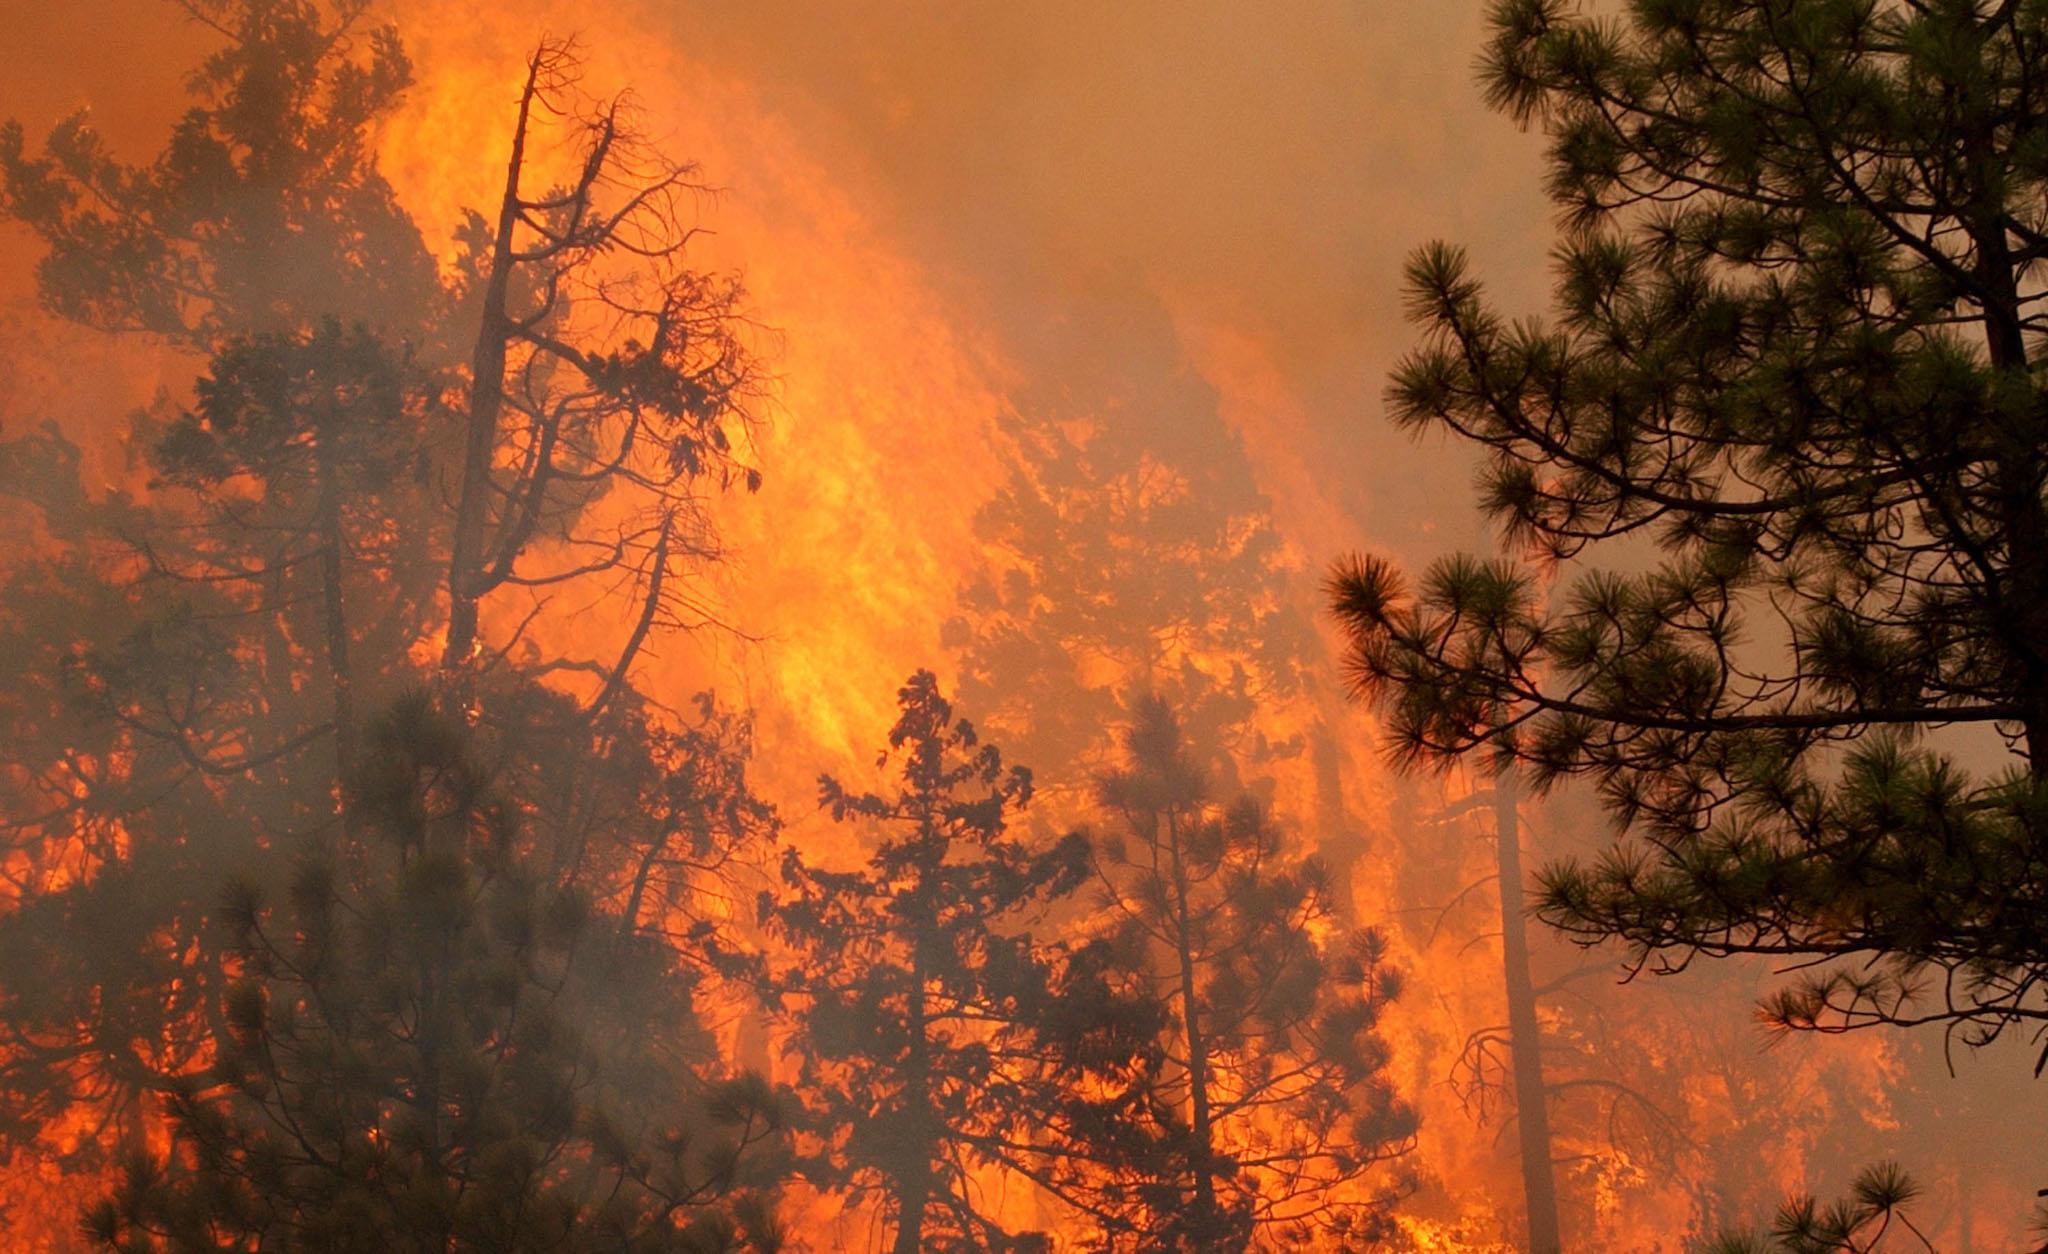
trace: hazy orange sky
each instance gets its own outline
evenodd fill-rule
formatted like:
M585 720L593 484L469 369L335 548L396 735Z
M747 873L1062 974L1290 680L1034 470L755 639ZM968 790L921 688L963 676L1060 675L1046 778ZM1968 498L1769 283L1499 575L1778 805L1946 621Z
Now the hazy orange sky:
M1412 0L1312 0L1284 5L1090 4L732 4L629 0L603 5L524 0L486 6L402 0L381 10L403 26L426 84L449 61L503 60L507 74L540 33L581 33L600 86L632 84L679 151L704 157L706 178L726 190L711 225L740 231L753 214L773 215L784 169L749 169L750 148L692 105L712 96L787 140L773 159L814 165L850 196L890 248L913 259L950 308L995 331L1013 361L1070 389L1157 385L1156 373L1190 365L1203 329L1255 337L1315 427L1290 433L1335 499L1380 541L1398 543L1421 519L1457 526L1440 489L1419 493L1421 457L1376 422L1381 380L1409 337L1399 314L1399 267L1414 247L1435 236L1466 243L1503 294L1526 309L1541 300L1550 215L1539 194L1542 141L1483 109L1473 77L1483 5ZM102 129L135 156L151 152L181 99L181 79L211 37L166 0L88 0L64 5L4 0L16 62L0 92L0 111L37 131L88 104ZM0 296L23 295L24 266L0 266Z
M541 34L578 34L597 91L631 86L669 150L697 158L721 195L706 211L707 258L746 270L762 317L786 335L783 453L871 461L877 483L954 495L931 511L926 552L874 555L929 566L932 581L954 562L981 487L950 448L939 484L897 438L907 423L945 420L956 443L986 442L985 423L1005 406L1103 412L1120 404L1212 408L1241 431L1305 573L1363 542L1416 557L1479 540L1463 453L1418 448L1379 421L1381 381L1410 338L1400 314L1399 270L1412 249L1435 236L1465 242L1508 297L1530 309L1540 301L1550 216L1539 194L1541 142L1483 109L1473 77L1483 6L1407 0L1279 5L721 3L395 0L373 14L400 23L420 81L385 144L385 163L431 233L491 193L510 93L524 53ZM151 155L183 100L182 79L213 38L168 0L88 0L75 6L3 0L21 68L0 85L0 116L20 118L33 136L81 106L127 156ZM145 397L158 376L93 338L65 333L76 372L1 351L0 423L53 415L87 423ZM28 295L26 240L0 227L0 299L19 312ZM907 625L902 655L932 651L929 629ZM885 522L848 517L836 531L870 535ZM821 276L812 256L841 259Z
M1219 413L1243 437L1308 586L1334 555L1365 543L1417 559L1481 541L1463 450L1417 446L1379 421L1382 380L1411 337L1399 311L1403 260L1437 236L1465 243L1510 303L1539 308L1551 217L1540 195L1541 142L1483 108L1472 70L1483 35L1482 5L1403 0L1227 5L722 3L394 0L373 13L401 25L420 81L385 139L384 163L431 233L493 192L508 106L523 56L542 34L576 33L588 51L593 90L632 89L669 150L696 158L721 195L706 207L706 260L745 270L761 317L784 335L777 364L787 384L758 526L734 529L756 552L860 539L867 563L922 571L898 586L938 593L956 574L993 464L972 465L996 415L1008 408L1098 414L1133 405ZM21 118L32 135L81 106L127 156L153 154L211 35L166 0L92 0L72 6L5 0L23 68L0 87L0 115ZM159 376L94 337L63 333L78 372L1 351L0 423L43 416L92 424L146 397ZM783 582L755 568L752 622L824 687L871 685L881 661L846 657L843 640L807 640ZM878 491L818 518L820 482L791 467L821 459L855 464ZM861 608L902 625L895 661L936 652L934 612L887 599ZM0 297L19 312L28 297L26 240L0 227ZM926 496L917 537L883 544L896 519L873 512L874 497ZM934 450L911 430L943 430L950 447Z

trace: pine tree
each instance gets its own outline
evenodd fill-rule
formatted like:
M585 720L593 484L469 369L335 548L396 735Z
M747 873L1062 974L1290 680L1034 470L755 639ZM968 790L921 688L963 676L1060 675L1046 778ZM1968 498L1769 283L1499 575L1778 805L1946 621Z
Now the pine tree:
M1396 373L1389 400L1404 424L1453 431L1487 452L1483 499L1511 539L1567 576L1553 594L1532 570L1464 557L1437 564L1411 590L1384 561L1358 560L1338 572L1334 590L1362 693L1384 705L1400 756L1422 765L1474 753L1529 763L1538 785L1587 778L1632 835L1595 863L1562 862L1541 873L1540 913L1586 943L1619 938L1639 963L1669 970L1697 955L1764 954L1799 960L1808 972L1769 1000L1773 1019L1796 1029L1942 1021L1984 1040L2010 1025L2043 1023L2043 802L2048 800L2048 581L2037 555L2048 530L2048 414L2039 375L2044 116L2036 74L2048 13L2035 4L1877 4L1862 0L1699 0L1637 4L1615 21L1579 15L1558 0L1497 3L1485 78L1493 102L1551 136L1551 194L1564 214L1555 322L1509 322L1489 306L1462 253L1432 245L1410 267L1410 299L1428 340ZM1982 728L2007 752L1959 753L1949 728ZM1648 564L1591 570L1595 553L1641 554L1657 546Z
M16 124L0 130L0 209L45 243L39 292L57 315L156 339L204 361L189 397L166 396L130 426L128 448L151 487L87 485L81 450L52 427L0 440L0 504L43 542L9 554L0 582L0 638L13 664L0 684L0 806L14 886L0 920L0 1088L11 1149L92 1112L109 1130L75 1147L87 1159L140 1128L218 1040L234 963L209 927L223 873L234 867L275 898L286 893L295 860L353 837L360 714L425 681L450 628L449 584L467 469L460 431L475 390L468 360L480 337L527 336L507 352L518 379L487 453L487 583L519 603L444 685L458 694L523 821L517 838L535 868L615 909L643 908L616 928L703 970L713 958L696 893L774 825L745 781L746 735L728 714L673 715L635 688L633 662L648 639L692 616L691 575L714 553L706 498L713 484L746 479L734 447L751 359L739 347L736 285L683 267L679 245L615 274L606 231L687 232L681 166L653 169L623 107L589 113L566 49L543 48L534 88L595 163L584 201L515 205L519 228L565 229L559 255L521 243L495 307L485 298L499 241L480 219L461 231L463 266L446 280L375 165L373 136L411 74L396 33L368 27L360 0L196 0L187 7L222 39L191 80L197 99L155 161L124 165L76 118L32 154ZM617 638L586 657L535 643L551 599L610 578L634 587ZM591 558L535 568L537 552Z
M417 432L393 429L420 407L386 415L404 354L376 347L354 320L374 318L412 335L436 310L433 258L371 161L365 136L409 80L409 66L390 32L359 30L360 6L257 0L193 6L227 37L192 79L199 98L156 161L134 168L115 161L81 115L57 127L40 155L29 155L19 125L0 126L0 208L46 243L38 291L53 313L105 329L143 333L213 360L201 398L188 412L166 400L135 422L130 447L159 485L142 501L120 488L88 492L78 450L51 427L0 443L0 492L19 504L13 517L45 541L11 556L4 574L7 642L4 814L21 885L0 931L0 968L39 976L8 980L0 1080L30 1133L80 1100L118 1111L189 1064L204 1006L224 988L215 955L192 947L225 867L261 864L265 846L334 822L349 707L373 624L401 639L419 620L400 611L354 561L386 535L411 476L377 464L418 446ZM350 660L329 628L345 591L355 599Z
M1336 878L1338 909L1351 912L1350 874L1363 845L1345 809L1341 759L1333 728L1341 713L1310 678L1322 648L1292 588L1285 546L1238 437L1222 420L1209 390L1180 376L1159 384L1162 400L1105 403L1104 412L1076 419L1055 408L1011 417L1008 478L975 519L992 560L960 590L961 614L946 625L946 641L961 656L963 696L1041 771L1063 820L1086 810L1087 780L1115 759L1113 728L1132 718L1132 702L1151 692L1167 697L1214 759L1207 765L1225 779L1303 760L1315 776L1317 845Z
M1917 1185L1894 1165L1884 1163L1860 1172L1847 1197L1822 1207L1810 1194L1790 1198L1780 1209L1766 1233L1726 1234L1707 1247L1707 1254L1865 1254L1886 1248L1886 1238L1896 1229L1903 1230L1916 1248L1934 1248L1904 1208L1921 1193Z
M1243 458L1224 431L1203 431L1223 447L1188 451L1196 418L1174 414L1119 414L1080 434L1061 421L1014 419L1017 446L1008 480L977 515L976 530L1001 559L962 590L962 614L947 630L965 658L963 688L991 712L990 725L1012 729L1050 780L1082 780L1114 755L1110 729L1128 717L1132 694L1157 691L1170 695L1210 742L1236 751L1248 762L1287 752L1291 746L1257 744L1256 710L1300 695L1312 646L1306 623L1287 606L1279 538Z
M158 489L188 492L194 526L145 528L135 540L152 573L172 583L208 580L261 585L286 637L319 643L306 648L328 691L334 780L351 778L357 731L356 655L399 657L426 624L418 608L432 592L419 565L399 553L426 540L416 529L433 516L425 458L433 387L423 373L369 331L328 319L305 334L274 333L227 341L197 384L197 403L164 426L150 452ZM284 647L273 641L262 678L275 684Z
M360 789L366 835L305 862L282 910L266 906L256 885L238 883L223 910L238 970L206 1071L181 1079L170 1102L172 1141L168 1155L135 1155L115 1193L87 1213L87 1233L108 1250L469 1251L701 1251L778 1248L771 1201L781 1120L773 1096L757 1078L703 1084L678 1047L693 1034L687 983L652 949L621 933L580 891L551 884L520 851L513 812L469 747L469 731L422 696L410 696L369 727ZM624 1007L637 1050L593 1050L604 1024Z
M1384 1166L1411 1149L1417 1120L1384 1073L1389 1056L1376 1026L1403 986L1379 932L1342 930L1334 918L1327 875L1317 861L1287 849L1271 818L1249 798L1225 805L1215 800L1173 713L1157 698L1140 702L1123 740L1126 765L1102 778L1099 797L1108 824L1097 845L1108 927L1133 995L1158 1007L1160 1035L1141 1098L1121 1134L1107 1188L1124 1202L1124 1225L1146 1249L1206 1251L1297 1248L1317 1237L1374 1240L1404 1180Z
M30 155L19 122L0 124L0 213L29 227L48 246L38 271L40 297L55 314L102 330L147 332L206 354L227 337L305 331L327 318L419 336L431 325L438 289L433 256L376 165L372 129L411 84L411 65L393 27L366 27L367 0L189 0L187 11L222 35L222 45L191 76L198 102L182 116L158 159L137 168L118 162L82 112L56 126L39 155Z
M1083 1071L1058 1064L1083 1057L1077 1039L1119 1029L1118 1004L1058 947L1037 940L1029 928L1034 918L1086 881L1086 846L1078 834L1037 846L1011 831L1012 820L1031 798L1032 779L954 714L930 672L920 670L899 693L900 715L888 738L901 778L892 795L853 792L829 776L821 781L821 801L837 821L856 823L873 833L871 852L860 868L839 872L808 864L793 848L785 857L783 899L763 897L762 914L793 955L777 987L820 1145L809 1170L814 1179L858 1201L877 1194L897 1252L1043 1248L1043 1236L1013 1233L981 1203L977 1173L1015 1172L1058 1191L1059 1154L1072 1146L1046 1137L1047 1127L1076 1126L1072 1105Z

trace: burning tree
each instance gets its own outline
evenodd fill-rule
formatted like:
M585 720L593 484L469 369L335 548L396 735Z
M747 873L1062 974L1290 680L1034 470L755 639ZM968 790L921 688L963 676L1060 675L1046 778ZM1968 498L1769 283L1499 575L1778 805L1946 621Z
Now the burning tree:
M1086 843L1076 834L1039 847L1010 832L1011 819L1031 798L1032 780L954 715L931 672L919 671L899 693L900 716L889 736L891 750L901 755L901 784L892 796L852 793L830 776L821 780L822 801L836 820L872 826L879 838L863 869L835 872L807 864L794 849L785 856L785 899L762 898L762 914L796 959L775 985L820 1143L808 1172L855 1202L879 1193L897 1251L1043 1248L1043 1236L1011 1234L983 1203L977 1174L1013 1171L1071 1199L1061 1158L1076 1149L1094 1158L1102 1151L1051 1136L1091 1125L1084 1084L1093 1060L1137 1057L1141 1038L1091 962L1062 947L1040 943L1027 928L1034 915L1086 882Z
M1556 326L1503 322L1454 248L1431 246L1410 267L1411 301L1430 339L1398 372L1390 396L1402 422L1452 431L1489 451L1486 502L1513 539L1560 566L1635 536L1663 553L1651 569L1584 575L1553 601L1529 572L1463 557L1434 566L1414 590L1377 559L1346 565L1333 586L1362 694L1383 704L1403 758L1438 765L1472 752L1528 764L1540 783L1589 778L1633 837L1595 862L1555 864L1542 873L1542 915L1584 942L1624 941L1637 963L1673 971L1697 955L1768 954L1799 960L1808 973L1767 1001L1778 1025L1833 1031L1875 1024L1943 1023L1981 1042L2016 1024L2042 1024L2042 781L2048 762L2048 597L2039 550L2048 530L2038 266L2045 252L2038 55L2048 18L2038 7L1724 1L1638 6L1618 23L1575 16L1558 0L1497 4L1487 78L1494 101L1552 134L1553 196L1566 214ZM2004 762L1975 770L1935 735L1970 726L2005 744Z
M777 1249L771 1210L780 1122L773 1096L754 1078L704 1083L685 1043L701 1037L691 1016L688 974L595 909L587 896L538 874L517 846L514 814L470 749L467 728L415 695L369 726L360 788L365 835L300 868L283 911L265 907L254 884L238 885L223 912L237 977L208 1039L214 1062L173 1090L169 1152L135 1154L114 1194L87 1214L88 1235L112 1251L232 1248L354 1251L389 1244L490 1251Z
M1052 779L1082 778L1114 750L1106 731L1130 716L1130 693L1167 693L1212 746L1240 751L1249 762L1299 746L1259 745L1254 717L1262 705L1300 695L1313 639L1285 602L1278 539L1242 458L1190 455L1167 434L1195 421L1177 410L1151 418L1121 413L1078 435L1068 423L1020 418L1013 425L1017 448L1009 479L977 516L977 531L1004 560L962 590L963 615L948 631L964 655L964 689L1029 746L1032 760Z
M692 564L715 555L715 537L702 507L702 485L758 487L759 472L738 459L758 370L740 335L742 292L733 278L697 271L688 264L697 170L667 158L636 129L629 98L587 102L577 90L580 67L573 44L550 42L534 52L517 106L504 187L493 223L473 213L463 228L457 299L476 326L467 381L466 428L448 568L449 617L442 664L451 669L471 666L480 650L479 611L485 596L504 587L526 591L537 614L554 593L629 576L641 608L615 657L590 663L601 682L591 705L599 709L617 692L651 627L702 621L706 612L673 583ZM576 160L565 180L536 187L533 151L543 118L570 119Z
M705 495L751 477L739 462L752 371L735 284L682 265L688 168L657 160L622 103L594 104L577 94L570 51L545 44L530 63L499 215L467 222L458 272L446 282L376 167L368 139L411 73L395 33L364 28L360 0L196 0L188 7L224 40L193 79L199 98L154 163L119 165L81 120L66 123L33 155L14 124L0 131L0 207L47 243L40 293L56 314L151 337L202 370L188 404L167 397L131 425L129 447L151 490L88 491L78 449L52 428L0 443L0 491L11 519L43 540L9 560L0 628L14 665L0 688L10 899L0 922L0 1073L15 1147L64 1127L85 1158L149 1120L153 1095L180 1100L218 1043L239 959L210 924L231 868L272 896L287 894L297 861L360 845L361 714L422 683L443 683L490 757L533 873L625 913L615 930L701 961L686 899L774 824L745 781L745 730L707 704L693 723L636 689L632 664L652 633L690 621L688 575L714 552ZM630 602L616 637L587 657L545 633L552 597L603 588ZM557 194L533 154L557 124L575 158ZM524 603L482 614L487 596Z
M1295 1248L1321 1235L1373 1240L1403 1182L1382 1169L1412 1147L1417 1119L1386 1078L1387 1051L1375 1028L1402 985L1377 931L1346 932L1336 922L1326 873L1318 862L1288 852L1269 817L1251 800L1218 804L1167 705L1154 699L1141 702L1123 740L1126 764L1100 781L1100 800L1114 827L1096 843L1109 927L1132 994L1158 1008L1161 1029L1133 1118L1120 1127L1106 1198L1123 1203L1125 1228L1140 1235L1140 1248L1199 1250Z
M1239 441L1215 412L1215 397L1176 368L1157 396L1105 398L1101 413L1073 420L1056 404L1011 419L1010 475L975 522L994 559L960 593L961 614L947 625L947 642L961 655L963 694L1038 767L1050 790L1071 789L1060 817L1077 819L1087 804L1085 781L1115 760L1113 728L1131 719L1139 694L1160 693L1181 713L1220 779L1304 759L1315 777L1317 845L1336 881L1333 903L1347 918L1353 909L1350 876L1363 844L1346 809L1334 710L1325 709L1311 676L1321 653L1306 611L1291 594L1284 547Z

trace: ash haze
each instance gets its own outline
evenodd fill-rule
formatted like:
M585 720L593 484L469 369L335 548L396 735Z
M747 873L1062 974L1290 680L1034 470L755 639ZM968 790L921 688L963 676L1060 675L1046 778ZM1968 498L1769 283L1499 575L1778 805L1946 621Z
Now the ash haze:
M1486 108L1475 68L1490 28L1481 2L897 4L378 0L368 17L397 25L415 80L373 139L381 167L445 267L461 209L495 205L525 59L543 36L576 36L590 92L626 91L662 151L700 166L693 259L743 274L769 393L752 447L763 485L714 506L725 557L699 572L709 625L661 637L636 658L634 682L669 708L708 688L754 716L751 783L779 813L783 843L848 876L884 835L843 825L817 804L817 776L893 797L896 765L877 766L904 677L925 666L1007 755L1038 770L1035 839L1091 823L1096 777L1126 762L1114 713L1144 684L1209 693L1248 673L1251 711L1188 715L1189 735L1230 723L1211 776L1254 795L1342 870L1337 922L1382 929L1409 987L1375 1022L1389 1053L1381 1079L1420 1118L1411 1153L1391 1155L1389 1249L1527 1249L1507 1053L1495 858L1478 775L1402 776L1382 760L1375 719L1348 701L1321 583L1332 561L1364 548L1415 569L1452 551L1493 552L1468 447L1404 435L1386 418L1386 380L1419 334L1404 316L1403 267L1430 240L1463 244L1494 300L1517 316L1548 311L1556 230L1541 136ZM2047 1097L2024 1043L1945 1053L1939 1031L1771 1035L1752 1013L1774 976L1749 958L1625 984L1618 949L1581 950L1532 925L1530 966L1545 995L1554 1169L1567 1250L1677 1250L1768 1216L1787 1193L1842 1194L1859 1167L1894 1158L1924 1186L1913 1216L1941 1250L2015 1249L2028 1240ZM13 56L0 101L31 142L82 106L122 160L151 160L187 100L186 75L221 40L167 0L0 1ZM0 440L51 418L82 448L99 492L148 482L122 432L138 407L190 404L203 362L157 342L70 327L37 306L34 233L0 220ZM1169 612L1063 571L1090 562L1089 527L1039 528L1016 486L1054 478L1032 455L1065 439L1087 450L1055 468L1111 495L1157 471L1185 489L1152 567L1216 563L1203 538L1263 536L1251 639L1187 644ZM792 1086L846 1041L746 1005L705 1030L723 1056ZM7 1165L0 1231L22 1249L86 1249L59 1222L68 1173L43 1140ZM812 1182L785 1200L796 1249L885 1249L883 1209ZM1527 860L1598 850L1612 826L1592 797L1570 788L1522 809ZM595 597L533 628L545 647L581 656L633 613ZM1006 1224L1068 1236L1053 1199L980 1179ZM785 915L763 925L784 951L831 952L825 925ZM1017 643L1033 613L1074 632L1033 654ZM510 631L518 612L485 607L486 630ZM1014 601L1001 590L1020 570L1041 581Z

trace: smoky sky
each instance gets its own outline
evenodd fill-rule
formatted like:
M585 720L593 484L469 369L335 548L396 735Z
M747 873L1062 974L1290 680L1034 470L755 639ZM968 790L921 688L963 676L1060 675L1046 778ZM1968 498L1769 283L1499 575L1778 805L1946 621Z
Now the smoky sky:
M575 34L601 53L614 40L653 38L680 51L693 72L742 82L806 141L810 156L882 202L867 205L1031 375L1080 410L1118 394L1190 403L1176 373L1199 369L1182 340L1190 319L1254 334L1311 421L1284 428L1291 456L1322 469L1325 489L1371 539L1421 554L1439 545L1418 530L1480 538L1464 500L1470 461L1457 451L1415 447L1378 420L1384 376L1412 337L1400 313L1400 266L1418 245L1438 237L1466 245L1511 310L1540 308L1551 221L1541 194L1542 142L1484 108L1474 68L1484 34L1483 5L1403 0L1261 4L730 4L645 0L604 7L512 0L489 25L518 47L539 31ZM165 0L95 0L75 6L17 3L9 23L20 55L0 104L35 131L81 105L127 156L151 152L179 101L183 78L212 37ZM420 52L422 72L488 38L469 30L478 10L428 0L383 5ZM748 169L707 169L743 212L751 189ZM26 295L26 265L9 263L0 298ZM19 263L26 243L9 232L0 255ZM634 85L658 106L662 83Z
M1175 325L1206 318L1257 335L1313 421L1290 430L1367 536L1406 547L1421 519L1470 536L1469 520L1443 508L1445 484L1461 496L1467 476L1464 459L1414 448L1378 421L1382 380L1411 337L1400 313L1400 266L1416 246L1437 237L1468 245L1505 300L1528 309L1541 299L1551 216L1541 197L1542 143L1484 108L1473 68L1483 36L1483 5L1380 0L1286 4L690 5L644 0L642 12L709 63L741 65L770 106L787 112L828 151L876 176L907 236L1041 378L1077 391L1161 393L1177 365Z

